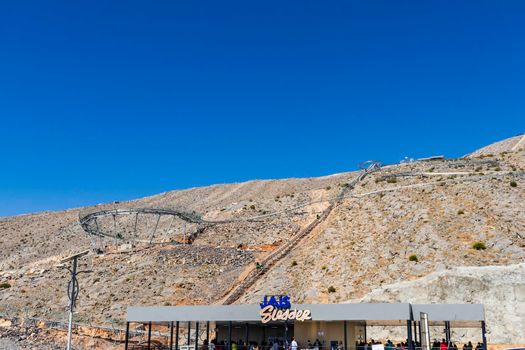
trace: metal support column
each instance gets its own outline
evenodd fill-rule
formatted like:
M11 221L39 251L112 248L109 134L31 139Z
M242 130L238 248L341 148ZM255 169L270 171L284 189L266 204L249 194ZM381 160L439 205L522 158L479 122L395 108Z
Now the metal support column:
M129 326L130 322L126 322L126 326L125 341L125 350L128 350L128 346L129 332Z
M345 319L344 324L344 350L348 350L347 333L347 322Z
M198 350L198 346L199 332L199 322L196 322L196 326L195 333L196 331L195 338L195 350Z
M188 328L187 332L188 330L187 337L187 342L188 350L191 343L191 322L188 322Z
M209 331L210 323L211 322L207 321L206 328L206 339L207 349L204 350L208 350L210 348L209 345L209 336L210 332Z
M418 323L417 321L418 325L418 335L420 346L423 346L421 345L422 343L422 336L421 323L421 319Z
M228 326L228 345L227 349L229 350L232 350L231 337L232 339L232 321L229 321Z
M364 323L364 342L367 343L368 343L367 338L367 331L366 320Z
M445 336L447 347L450 345L451 336L450 331L450 323L449 321L445 321Z
M147 350L150 350L151 348L151 335L152 327L152 323L151 321L149 322L148 331L147 346Z
M179 346L178 347L179 343L179 321L176 321L175 344L175 349L172 350L178 350Z
M414 350L413 340L412 337L412 328L411 321L409 320L407 320L407 332L408 346L408 350Z
M173 326L173 322L170 322L170 335L169 350L173 350L173 332L174 334Z
M486 331L486 325L485 321L481 321L482 337L483 349L486 350L487 350L487 346Z
M414 342L415 347L417 347L418 337L417 325L417 321L413 321L413 332Z
M421 312L420 315L420 329L421 335L420 339L421 345L421 350L430 350L431 348L430 334L429 330L428 315L427 313Z
M284 343L285 349L288 349L288 336L287 338L288 325L286 321L284 323Z
M249 325L247 322L245 325L246 329L245 330L245 343L246 349L248 349L249 341Z

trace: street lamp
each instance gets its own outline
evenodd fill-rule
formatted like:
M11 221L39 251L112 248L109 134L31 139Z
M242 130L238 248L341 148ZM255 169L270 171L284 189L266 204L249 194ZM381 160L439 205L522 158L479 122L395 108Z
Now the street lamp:
M68 266L67 268L71 273L71 278L68 284L68 297L70 301L69 306L69 316L68 329L67 350L72 350L72 329L73 317L74 309L76 305L76 301L78 297L79 287L77 277L78 274L84 272L90 272L88 271L83 271L77 272L77 262L79 258L88 254L90 250L87 250L80 253L73 255L61 260L60 263L63 264L67 262L72 261L72 265L71 270Z

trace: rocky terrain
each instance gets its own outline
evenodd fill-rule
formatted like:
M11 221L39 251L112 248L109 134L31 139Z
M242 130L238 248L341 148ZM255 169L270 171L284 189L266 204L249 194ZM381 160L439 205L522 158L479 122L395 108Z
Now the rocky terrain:
M506 330L513 329L521 330L525 329L525 263L513 264L515 265L471 267L466 266L443 269L416 280L401 282L383 286L375 289L359 301L368 302L402 301L408 298L414 303L438 303L444 299L451 303L481 303L485 305L487 319L491 320L488 337L497 335L501 342L510 344L516 341L515 334ZM465 339L465 329L453 329L453 337L457 339ZM466 339L478 337L479 330L469 333Z
M420 302L483 302L486 307L490 343L525 343L523 305L525 298L523 266L525 257L525 137L517 136L480 149L460 159L439 159L386 166L368 175L353 188L347 186L361 173L353 172L308 179L262 180L168 192L134 201L54 212L46 212L0 219L0 286L0 317L65 321L67 308L66 288L69 272L58 262L69 255L89 248L92 252L81 260L80 291L76 321L82 325L122 327L127 305L169 305L222 303L266 257L293 242L293 247L239 292L238 302L258 302L263 294L286 293L296 302L341 302L354 300ZM144 215L101 218L98 224L119 239L93 238L79 225L79 214L117 208L174 208L197 213L204 220L223 222L219 224L187 224L183 221ZM313 222L312 230L298 240L293 239ZM147 244L153 231L154 242ZM500 298L506 299L503 307L499 302Z
M14 325L4 321L0 325L0 350L29 350L33 349L52 350L60 350L65 348L67 341L65 331L44 327L40 324L30 324ZM121 348L121 341L115 341L107 339L102 339L99 334L80 334L75 333L72 339L73 348L78 350L89 349L100 349L115 350Z

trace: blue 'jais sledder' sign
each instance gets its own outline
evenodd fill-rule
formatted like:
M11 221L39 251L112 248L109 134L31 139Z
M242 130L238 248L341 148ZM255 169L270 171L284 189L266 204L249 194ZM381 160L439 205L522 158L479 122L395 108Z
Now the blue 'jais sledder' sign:
M300 321L311 320L311 310L303 310L291 309L290 296L279 295L277 296L265 296L262 303L260 303L261 310L260 313L262 323L267 323L271 321L293 321L291 320Z
M264 296L263 302L259 304L262 310L265 307L270 305L273 306L278 309L289 309L291 308L290 297L285 295L277 295L273 296Z

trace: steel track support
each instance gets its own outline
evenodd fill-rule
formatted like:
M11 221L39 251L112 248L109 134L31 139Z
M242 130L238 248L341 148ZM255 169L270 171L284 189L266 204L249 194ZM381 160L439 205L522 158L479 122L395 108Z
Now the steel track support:
M100 232L99 226L98 223L98 219L96 216L94 219L96 227L97 233Z
M138 236L137 231L138 217L139 213L137 212L135 215L134 230L134 237L136 238Z
M169 229L170 231L173 222L175 218L175 216L172 216L172 217L167 229L166 230L164 235L167 236L169 233Z
M117 215L113 214L113 234L115 241L115 245L117 242L117 238L116 221L116 216Z
M150 244L151 244L154 238L154 236L156 232L160 219L160 214L157 215L157 220L154 228L151 235Z

